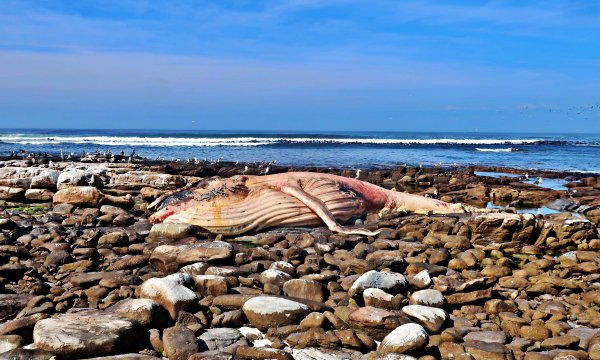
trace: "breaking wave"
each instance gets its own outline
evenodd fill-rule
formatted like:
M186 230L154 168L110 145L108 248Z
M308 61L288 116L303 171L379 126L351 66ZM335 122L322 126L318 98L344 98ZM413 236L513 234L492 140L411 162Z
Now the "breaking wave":
M373 145L499 145L511 145L540 144L545 141L538 139L474 139L442 138L362 138L340 137L237 137L163 137L117 136L46 136L23 134L8 134L0 137L0 141L5 143L38 145L51 144L89 144L109 146L140 146L163 147L180 146L201 147L229 146L234 147L275 145L282 144L340 144ZM506 149L476 149L480 151L497 151Z
M476 148L477 151L486 152L514 152L519 151L519 149L510 147L512 148Z

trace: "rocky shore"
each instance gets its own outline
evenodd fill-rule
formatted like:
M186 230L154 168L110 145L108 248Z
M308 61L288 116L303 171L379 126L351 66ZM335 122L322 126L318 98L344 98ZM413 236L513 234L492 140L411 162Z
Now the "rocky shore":
M150 163L135 159L106 159L91 156L69 163L50 158L0 161L0 359L306 359L600 359L600 178L574 174L530 174L566 178L566 190L555 190L524 182L524 177L477 177L472 169L415 168L411 167L357 172L326 169L301 169L330 172L367 181L381 186L483 207L490 203L507 206L508 212L454 216L407 215L380 219L374 215L353 221L366 228L383 230L377 237L335 235L325 228L284 228L236 237L216 236L186 224L149 224L147 205L158 197L204 177L270 173L299 170L267 164L199 163ZM516 213L515 208L537 208L542 206L558 210L554 214Z

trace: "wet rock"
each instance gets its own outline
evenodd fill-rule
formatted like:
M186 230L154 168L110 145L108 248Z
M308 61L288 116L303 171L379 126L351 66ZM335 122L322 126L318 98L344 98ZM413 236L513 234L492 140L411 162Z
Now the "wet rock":
M178 273L161 278L152 278L145 281L140 287L140 297L151 299L155 301L168 311L172 319L176 319L180 310L183 310L198 300L196 294L184 285L191 282L189 275L182 273Z
M400 326L387 335L380 344L378 348L378 352L383 353L404 353L416 350L422 348L427 344L429 337L424 328L420 325L413 323L409 323Z
M33 335L35 344L38 348L56 354L68 356L88 356L109 353L134 343L138 337L139 333L135 322L113 313L90 309L80 309L75 311L39 321L35 326Z
M301 318L307 315L311 312L308 306L299 302L279 297L263 296L259 296L250 299L244 303L242 310L252 325L262 330L265 330L271 327L279 327L292 324Z
M176 325L176 326L168 328L163 331L162 341L165 353L170 360L187 360L192 355L198 352L199 349L196 337L191 330L184 326Z

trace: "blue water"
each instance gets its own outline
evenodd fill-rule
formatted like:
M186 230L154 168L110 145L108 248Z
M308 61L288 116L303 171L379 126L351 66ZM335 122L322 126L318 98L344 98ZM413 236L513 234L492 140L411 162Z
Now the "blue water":
M204 131L110 130L58 130L0 129L0 155L9 155L13 151L24 150L28 152L69 153L93 152L97 150L129 154L135 149L135 154L149 158L182 159L194 158L213 160L219 159L244 162L261 161L277 161L277 164L327 166L347 168L391 166L401 164L430 166L441 164L445 166L458 165L487 165L512 167L531 170L556 170L600 173L600 134L530 134L508 133L445 133L423 132L326 132L312 133L306 132Z

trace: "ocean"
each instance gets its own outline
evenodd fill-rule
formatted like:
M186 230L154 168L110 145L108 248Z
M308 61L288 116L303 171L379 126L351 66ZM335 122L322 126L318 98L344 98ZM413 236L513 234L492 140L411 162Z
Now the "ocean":
M61 150L66 154L98 151L131 154L135 149L135 154L152 159L160 158L170 160L202 159L247 162L261 161L275 162L279 165L300 165L345 168L370 168L385 167L403 164L429 166L477 165L502 166L530 170L549 170L600 173L600 134L466 133L407 132L309 132L161 130L123 130L5 129L0 131L0 155L4 156L23 150L27 152L59 154Z

